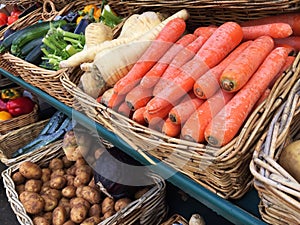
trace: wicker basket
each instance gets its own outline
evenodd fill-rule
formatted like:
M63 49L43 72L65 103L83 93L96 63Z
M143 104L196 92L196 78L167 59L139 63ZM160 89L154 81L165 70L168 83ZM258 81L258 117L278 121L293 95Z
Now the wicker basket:
M294 85L290 92L288 97L276 112L267 131L263 134L256 147L250 165L250 169L254 177L254 185L258 192L261 200L259 206L259 210L262 217L267 223L280 225L287 224L300 224L300 184L284 169L278 164L278 159L284 147L293 141L300 139L299 133L300 129L299 125L300 119L300 79Z
M135 222L142 225L155 224L160 224L165 217L167 212L167 209L165 199L165 183L162 178L155 174L149 174L149 178L153 180L155 184L153 187L140 198L134 201L125 208L115 214L111 217L107 219L100 223L100 225L132 224ZM2 172L3 182L6 189L6 193L9 201L13 210L16 215L19 222L23 225L33 225L31 218L27 214L24 208L18 198L18 195L15 189L15 185L11 177L12 173L17 170L18 170L20 163L11 166L7 169ZM31 156L26 159L37 163L40 165L46 165L51 159L59 157L63 155L62 145L62 141L58 141L50 145L41 152Z
M177 224L180 225L178 224L183 225L188 225L188 221L180 215L176 214L175 214L171 216L168 220L161 224L162 225L173 225Z
M56 71L44 69L15 56L9 53L4 53L0 59L0 67L15 75L20 77L27 82L39 88L60 101L71 107L73 106L74 99L62 86L59 78L62 72L68 73L69 77L73 83L78 84L82 72L79 67L72 68L68 69L63 69ZM28 25L27 21L30 21L31 24L36 23L39 19L48 20L52 20L56 15L61 15L71 9L75 11L82 9L85 5L92 4L101 5L101 1L94 0L84 1L73 1L65 5L61 10L57 10L55 2L49 0L47 1L45 0L43 3L43 8L36 12L31 14L35 19L31 21L32 17L29 16L23 21L18 22L18 28L23 28ZM122 1L113 0L115 1L110 1L110 5L113 10L117 11L120 16L125 17L137 10L136 7L126 7ZM117 32L117 29L114 31Z
M37 98L35 97L37 96L32 95L32 100L34 101L35 105L33 109L30 113L18 116L8 120L2 121L0 123L0 136L8 133L14 130L36 122L39 118L39 103ZM17 88L22 92L24 92L24 89L20 87Z
M16 163L24 160L29 156L33 153L31 153L25 154L15 158L12 158L12 155L15 151L24 146L35 138L37 137L41 130L42 130L49 120L50 119L46 119L20 128L10 132L4 135L0 136L0 156L1 162L5 164L6 166L10 166Z

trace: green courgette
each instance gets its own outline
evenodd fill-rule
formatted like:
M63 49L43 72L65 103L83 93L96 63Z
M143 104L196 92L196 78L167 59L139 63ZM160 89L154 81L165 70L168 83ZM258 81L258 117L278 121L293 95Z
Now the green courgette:
M40 44L34 47L26 56L24 60L30 63L37 65L39 65L42 61L43 52L42 52L41 48L43 45L43 43L40 43Z
M25 44L21 50L21 53L22 57L26 57L37 45L40 45L44 42L42 42L43 37L39 37L41 38L37 38L32 40L26 44Z
M5 51L9 50L11 46L14 39L16 39L23 33L22 30L17 30L19 31L16 31L5 38L3 40L0 45L0 53L4 53Z
M47 33L50 28L50 24L54 27L58 27L66 24L67 22L64 20L59 20L55 21L46 21L38 23L35 24L27 27L21 30L23 32L19 35L12 41L10 50L12 54L18 56L21 54L21 50L23 46L27 43L32 40L43 36L47 34Z

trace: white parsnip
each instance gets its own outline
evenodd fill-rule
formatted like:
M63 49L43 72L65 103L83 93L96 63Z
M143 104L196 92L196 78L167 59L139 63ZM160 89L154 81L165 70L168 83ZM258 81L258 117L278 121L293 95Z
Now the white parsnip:
M95 45L103 43L105 41L109 41L113 39L113 29L103 23L99 23L95 22L93 23L91 23L86 27L85 32L85 48L90 48Z

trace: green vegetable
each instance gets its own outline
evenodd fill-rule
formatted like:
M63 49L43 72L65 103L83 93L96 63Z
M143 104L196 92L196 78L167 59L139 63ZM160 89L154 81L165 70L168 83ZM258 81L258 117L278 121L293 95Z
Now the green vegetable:
M27 27L21 30L22 33L16 38L12 41L11 48L11 53L17 56L21 55L21 50L24 45L32 40L43 36L47 33L50 28L50 24L53 27L58 27L66 24L67 22L64 20L59 20L57 21L48 21L37 23L33 25Z
M24 57L32 50L38 45L42 44L42 41L43 37L41 37L39 38L33 39L33 40L24 45L24 46L21 51L21 55Z
M0 53L2 53L7 50L11 47L13 40L17 39L23 32L21 31L23 30L19 30L11 34L5 38L4 39L0 45Z
M105 5L103 9L101 14L100 21L104 22L106 25L112 28L117 25L122 21L122 18L121 18L116 15L115 14L112 10L109 5Z
M39 66L49 69L57 70L60 69L59 64L62 60L68 59L71 56L80 51L84 48L85 42L85 36L82 34L77 34L67 31L66 31L59 27L57 28L50 25L50 29L42 40L45 46L41 49L44 55L42 58L44 62Z

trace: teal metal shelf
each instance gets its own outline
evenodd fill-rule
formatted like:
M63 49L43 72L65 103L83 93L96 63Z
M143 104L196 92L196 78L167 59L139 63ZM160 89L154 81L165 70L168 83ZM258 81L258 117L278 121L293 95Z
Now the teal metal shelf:
M225 200L214 193L208 190L182 173L176 171L172 168L156 159L153 157L149 156L156 164L150 168L155 172L163 177L168 177L168 181L195 199L232 223L238 225L268 225L259 218L257 207L259 200L256 192L254 189L250 191L241 199L233 201ZM145 165L149 164L147 160L140 154L119 137L83 114L67 106L38 88L27 83L20 78L13 75L2 69L0 69L0 74L8 78L15 83L30 91L37 96L42 99L50 105L63 112L74 119L83 126L89 129L96 129L99 135L106 140L112 143L117 147L121 149L129 155Z

